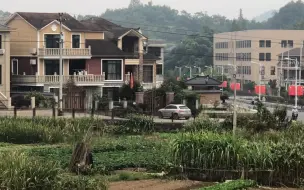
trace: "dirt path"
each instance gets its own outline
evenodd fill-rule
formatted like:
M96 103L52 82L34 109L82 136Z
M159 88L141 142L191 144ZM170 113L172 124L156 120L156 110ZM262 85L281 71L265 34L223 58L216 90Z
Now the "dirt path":
M178 181L158 180L141 180L139 181L130 181L116 182L110 183L109 190L189 190L195 188L199 188L205 186L210 185L210 183L206 183L194 181Z

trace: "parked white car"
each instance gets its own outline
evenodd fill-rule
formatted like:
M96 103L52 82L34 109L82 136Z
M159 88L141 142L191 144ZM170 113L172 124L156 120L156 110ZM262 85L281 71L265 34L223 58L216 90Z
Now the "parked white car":
M160 119L161 118L172 118L177 120L181 118L184 118L188 120L191 116L192 114L190 109L186 106L182 104L170 104L166 106L166 107L159 110L158 110Z

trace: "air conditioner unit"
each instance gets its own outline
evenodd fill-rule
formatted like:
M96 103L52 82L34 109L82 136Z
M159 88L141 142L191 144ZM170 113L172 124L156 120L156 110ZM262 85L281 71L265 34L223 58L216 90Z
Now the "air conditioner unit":
M0 55L4 55L5 51L5 49L0 49Z
M30 54L35 55L37 54L37 49L35 48L31 48L30 50Z
M30 61L30 65L36 65L36 59L31 59Z

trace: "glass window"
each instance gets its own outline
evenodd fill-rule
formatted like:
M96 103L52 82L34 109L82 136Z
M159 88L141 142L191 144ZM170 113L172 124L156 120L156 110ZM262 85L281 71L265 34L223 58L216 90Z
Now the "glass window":
M271 53L266 53L266 61L271 61Z
M271 47L271 40L266 40L266 47Z
M153 81L153 66L151 65L144 65L143 68L143 82L148 83L152 83Z
M44 60L45 68L45 75L54 75L56 73L58 76L59 74L59 60Z
M288 40L288 47L291 48L293 47L293 40Z
M260 48L261 47L265 47L265 40L260 40L259 43Z
M80 48L80 35L77 35L73 34L72 37L72 48Z
M46 34L45 37L45 48L59 48L60 36L60 34Z
M265 54L263 53L259 53L259 61L264 61L265 59Z
M275 75L275 66L271 66L271 70L270 73L271 75Z
M287 46L287 41L286 40L282 40L281 42L281 46L282 48L286 48Z
M190 109L186 106L179 106L180 109Z
M105 74L105 80L122 80L122 71L121 66L122 68L122 64L121 60L103 60L102 63L102 72L106 73Z
M11 71L13 75L18 75L18 60L17 59L13 59L12 62L11 67Z
M163 73L162 69L163 65L156 65L156 75L162 75Z
M170 105L165 108L166 109L177 109L177 107L172 105Z

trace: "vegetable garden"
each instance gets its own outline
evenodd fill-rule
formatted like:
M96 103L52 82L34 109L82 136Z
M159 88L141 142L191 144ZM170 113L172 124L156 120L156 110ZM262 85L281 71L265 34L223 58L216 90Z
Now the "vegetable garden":
M256 115L246 116L240 116L237 135L232 137L230 126L231 119L228 115L226 120L221 123L202 114L194 121L190 121L177 131L162 133L155 132L155 126L150 117L137 115L129 115L129 120L123 121L115 125L109 125L100 120L91 118L71 119L59 119L37 118L33 119L19 118L0 118L0 174L0 189L9 189L13 190L26 189L108 189L108 185L111 181L124 180L134 180L159 178L172 179L188 179L209 182L223 182L227 180L238 180L213 186L201 187L205 189L239 189L251 187L257 184L269 186L279 186L283 185L295 187L301 187L304 176L304 145L302 141L304 134L304 125L300 123L292 123L286 119L282 108L272 113L268 113L261 104ZM69 172L69 165L73 150L77 142L81 142L89 133L91 137L89 141L93 156L93 165L86 174L74 173ZM120 170L130 172L116 174Z

